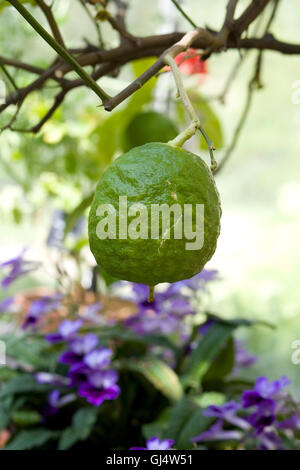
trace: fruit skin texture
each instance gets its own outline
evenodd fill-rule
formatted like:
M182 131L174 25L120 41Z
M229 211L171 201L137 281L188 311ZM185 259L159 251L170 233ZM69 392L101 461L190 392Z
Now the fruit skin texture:
M163 114L152 111L147 112L142 112L134 116L127 127L124 134L122 145L123 151L126 152L135 147L143 145L152 142L167 142L177 136L178 131L174 123L169 118Z
M209 168L201 158L185 150L172 147L168 144L156 143L150 143L133 149L116 159L99 180L89 215L89 240L91 250L96 260L108 273L117 278L150 285L154 285L161 282L173 282L192 277L201 271L206 263L215 252L217 240L220 232L220 222L221 210L218 192ZM124 240L118 238L118 211L117 214L117 238L100 240L96 233L96 228L101 217L96 215L97 207L101 204L111 203L118 210L119 204L119 196L126 195L128 208L134 203L143 203L151 214L151 204L192 204L204 204L205 231L203 247L199 250L185 250L185 243L192 240L170 238L163 240L160 233L160 239L139 239L133 240L129 238ZM150 233L150 218L149 220L149 235ZM131 220L128 216L128 225Z

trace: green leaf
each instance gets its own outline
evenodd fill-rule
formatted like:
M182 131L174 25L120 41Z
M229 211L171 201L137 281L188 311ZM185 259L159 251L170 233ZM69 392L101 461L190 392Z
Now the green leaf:
M25 374L21 374L3 385L0 389L0 397L1 401L4 398L14 394L33 392L43 393L52 389L49 385L40 384L35 380L34 376Z
M173 408L171 415L168 429L165 435L167 437L175 440L175 446L179 449L190 449L193 447L190 441L191 438L196 436L208 428L212 420L210 418L203 416L201 408L189 398L185 396Z
M18 433L9 443L5 448L5 450L26 450L34 448L43 446L47 442L52 439L57 438L58 434L57 432L48 430L41 428L37 429L31 430L25 430Z
M175 402L181 398L183 394L183 390L181 384L177 375L167 364L155 357L149 356L148 357L136 359L130 359L122 361L122 368L140 373L158 390L160 390L170 401Z
M226 376L231 372L234 366L235 360L235 353L234 342L232 337L230 337L220 350L218 354L203 377L203 382L207 381L211 381L223 379Z
M92 431L97 419L98 413L98 408L85 407L78 410L74 415L72 421L72 426L64 430L61 436L59 443L59 450L64 450L68 449L73 446L77 442L86 440L89 436Z
M111 339L118 339L118 340L134 342L149 345L153 345L172 350L176 353L178 352L178 348L170 339L166 337L161 335L149 334L150 335L137 336L133 331L126 329L122 328L122 326L117 325L116 327L106 328L102 327L97 333L100 339L104 340Z
M13 413L11 418L14 423L20 426L28 426L39 423L41 422L42 416L37 412L33 410L20 410L13 412Z
M1 404L0 405L0 431L6 428L10 421L10 413L8 409Z
M152 100L153 92L157 82L157 79L153 76L149 81L144 84L134 95L131 99L128 105L131 111L135 109L135 110L140 111L143 106L148 103ZM132 62L132 67L134 71L135 78L139 77L145 70L149 69L151 65L155 62L156 58L146 58L140 59Z
M224 322L215 322L208 330L204 337L199 342L196 348L195 348L186 362L181 379L184 385L198 385L202 378L209 368L212 362L217 356L219 352L232 333L235 328L235 325L228 324Z

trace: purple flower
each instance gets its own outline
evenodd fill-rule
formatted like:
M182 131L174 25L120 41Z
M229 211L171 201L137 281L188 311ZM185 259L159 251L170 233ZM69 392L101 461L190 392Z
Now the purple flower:
M221 420L224 420L245 430L251 429L247 421L237 416L236 413L241 408L240 404L234 401L230 401L221 406L216 405L212 405L207 408L203 413L203 415L217 418Z
M55 414L59 409L60 408L70 403L76 399L76 395L74 394L68 394L64 396L60 397L60 392L58 389L54 389L48 396L48 403L47 407L45 411L45 416L47 416Z
M82 384L79 388L78 393L80 396L86 398L88 402L95 406L99 406L106 400L112 400L116 399L119 395L120 389L116 383L118 379L118 375L116 371L112 370L105 370L93 372L88 375L87 382Z
M233 375L237 375L240 371L241 368L247 368L251 367L254 363L256 363L258 359L257 356L253 355L248 352L244 346L244 345L243 341L239 340L234 340L235 346L235 366L233 371Z
M227 430L223 429L223 420L219 420L214 424L212 425L210 429L191 439L191 442L215 441L224 440L241 440L243 437L243 433L239 431Z
M66 378L59 375L54 374L45 372L40 372L35 374L35 378L38 383L43 384L47 384L55 386L59 386L68 385L70 381Z
M70 380L70 386L77 386L81 384L86 381L87 374L91 371L90 370L88 366L81 362L77 362L79 363L72 364L69 370L67 375Z
M300 418L298 414L292 414L290 417L277 423L277 428L280 429L284 430L288 429L293 430L300 430Z
M98 314L102 307L102 303L101 302L97 302L86 306L84 315L86 319L98 322L99 320L99 316Z
M14 302L14 298L13 297L9 297L0 301L0 313L2 313L8 310L13 303Z
M189 300L181 296L182 297L178 296L172 298L166 299L163 305L163 308L164 312L175 315L179 316L183 316L195 314L195 310L192 306Z
M50 334L45 337L49 342L53 343L57 343L71 340L75 338L77 332L81 327L83 323L82 320L79 319L74 321L68 320L63 321L59 326L58 331L57 333Z
M86 364L89 368L94 369L101 369L106 366L110 363L112 354L112 350L107 348L102 347L97 349L86 354L83 360L84 364Z
M271 399L264 399L259 405L256 410L249 417L249 423L256 429L257 433L261 433L265 428L270 426L274 423L276 418L275 416L276 402Z
M257 380L254 386L254 390L247 390L243 392L242 399L243 407L246 408L251 407L255 405L258 405L266 399L268 398L272 398L278 394L281 390L283 388L291 383L289 379L284 376L277 380L270 382L266 377L260 376Z
M249 422L256 430L259 435L265 430L264 429L272 425L276 419L276 410L278 406L277 400L281 397L281 389L290 384L290 380L284 376L277 380L271 382L265 377L262 376L257 379L253 390L247 390L243 392L242 399L243 408L248 408L255 407L254 412L249 417Z
M183 288L188 288L193 291L200 289L205 291L205 284L214 280L218 279L218 270L211 270L203 269L201 272L189 279L184 280L176 282L170 285L168 289L168 294L180 293Z
M96 347L98 343L98 336L92 333L89 333L83 336L75 338L70 340L69 345L69 350L64 352L60 357L60 362L67 364L74 364L80 362L83 358L83 356L91 351Z
M20 254L16 257L1 263L0 264L0 268L9 268L8 274L2 279L1 284L4 289L8 288L15 280L31 271L35 270L41 263L30 261L25 261L23 257L26 250L27 249L23 249Z
M213 326L215 324L215 320L210 318L211 319L206 320L199 328L199 332L201 335L205 335L212 325Z
M131 447L130 450L166 450L170 449L173 445L175 441L170 439L159 440L159 438L157 437L152 437L146 441L146 447Z
M259 445L258 449L261 450L283 450L282 442L278 435L271 431L270 431L262 433L259 437Z
M38 300L33 301L31 305L27 316L22 326L23 330L29 327L34 327L39 321L40 317L51 311L59 308L61 302L62 296L61 294L56 294L52 296L45 296Z

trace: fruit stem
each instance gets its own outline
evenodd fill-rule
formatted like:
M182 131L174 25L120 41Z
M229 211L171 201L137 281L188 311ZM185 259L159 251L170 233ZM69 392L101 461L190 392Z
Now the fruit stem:
M181 99L191 119L191 122L187 129L183 131L174 139L167 143L172 146L181 147L185 142L187 140L195 134L198 129L199 129L205 140L208 146L210 156L211 164L211 171L214 172L217 167L217 163L214 157L213 151L215 148L213 143L206 133L202 126L199 118L189 98L184 86L181 73L174 59L171 55L167 54L165 57L165 61L170 67L174 77L177 88L177 94Z
M154 290L155 286L149 286L149 289L148 302L151 303L154 301Z

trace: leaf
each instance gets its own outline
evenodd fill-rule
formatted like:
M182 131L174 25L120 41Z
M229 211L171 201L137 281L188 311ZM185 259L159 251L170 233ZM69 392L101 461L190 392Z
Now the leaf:
M33 410L19 410L21 411L16 411L12 414L12 418L11 418L14 423L20 426L29 426L35 424L40 423L42 419L42 416L37 412Z
M204 337L199 342L196 348L192 352L185 365L181 379L184 385L198 385L202 378L209 368L210 365L232 333L235 328L235 325L228 324L224 322L215 322L208 330Z
M103 340L112 339L118 339L124 341L129 341L148 345L152 345L159 346L163 348L169 349L177 353L179 348L167 337L161 335L149 334L150 335L137 336L133 331L117 326L110 328L103 328L98 332L99 338Z
M143 106L148 103L152 100L153 92L157 82L157 79L153 76L149 81L144 84L134 95L131 99L128 105L131 111L135 109L139 112ZM134 71L135 78L139 77L145 70L149 69L151 65L155 62L156 58L147 58L143 59L139 59L132 62L132 67Z
M58 434L57 432L48 430L47 429L39 428L40 429L29 430L25 430L18 433L9 443L5 448L5 450L26 450L38 447L40 447L50 440L57 438Z
M203 416L201 408L189 398L185 396L174 406L171 415L168 429L165 435L169 438L174 439L176 448L181 449L188 449L192 448L191 438L196 436L208 428L212 420L210 418Z
M0 405L0 431L1 431L6 428L9 423L10 419L10 413L8 409L1 404Z
M168 398L173 402L179 401L183 394L183 390L181 384L177 375L167 364L155 357L150 356L140 359L130 359L122 361L122 368L140 373L157 389L159 390Z
M98 408L85 407L78 410L74 415L72 421L72 426L64 430L61 436L59 443L59 450L64 450L68 449L73 446L77 442L86 440L89 436L92 431L93 427L96 422L98 414Z
M235 353L234 342L232 337L230 337L221 349L215 359L212 363L203 377L203 382L210 381L219 380L223 378L231 372L234 366L235 360Z
M18 394L22 393L22 394L30 392L36 392L43 393L51 390L51 386L37 383L33 375L21 374L3 385L0 389L0 397L1 401L4 398L14 394Z

